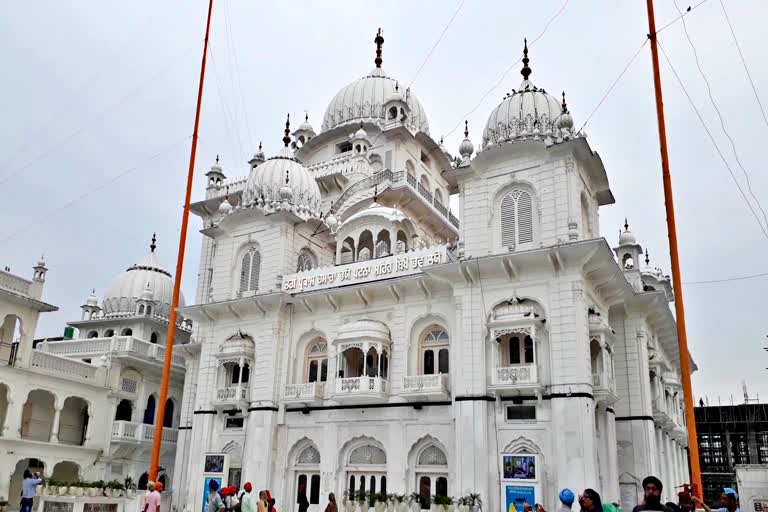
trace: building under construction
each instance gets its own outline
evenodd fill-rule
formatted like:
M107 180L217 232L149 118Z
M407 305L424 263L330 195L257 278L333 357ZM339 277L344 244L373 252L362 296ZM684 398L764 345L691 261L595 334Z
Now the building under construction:
M737 481L734 466L742 464L768 464L768 404L746 403L739 405L700 406L695 408L695 412L704 496L706 502L717 500L722 492L723 487L737 488Z

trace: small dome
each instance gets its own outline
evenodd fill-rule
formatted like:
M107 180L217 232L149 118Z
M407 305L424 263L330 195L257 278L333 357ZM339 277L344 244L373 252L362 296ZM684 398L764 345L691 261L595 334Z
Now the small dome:
M219 206L218 211L223 214L225 215L229 213L232 209L233 208L226 196Z
M130 316L135 314L137 300L143 297L144 293L148 286L152 292L152 301L156 306L155 310L156 314L166 317L169 315L173 289L173 279L171 273L163 268L154 249L155 245L153 239L152 250L141 263L132 266L116 277L107 289L102 304L105 317ZM179 307L183 307L185 303L183 296L179 297Z
M44 255L41 255L37 263L37 266L40 267L45 267L46 263Z
M147 283L143 292L142 293L140 298L143 300L151 301L153 298L153 293L150 282L147 282Z
M360 128L356 131L353 137L353 139L367 139L368 135L366 131L365 131L363 127L363 123L361 121L360 126Z
M335 341L353 340L356 339L375 341L381 341L386 343L390 343L390 329L380 321L364 319L350 322L344 325L340 328Z
M252 169L247 180L243 194L243 206L256 206L266 209L269 213L286 209L283 203L287 202L291 211L303 217L319 217L321 205L321 195L320 190L314 178L310 173L294 155L289 146L291 140L289 136L290 130L290 123L286 122L285 135L283 139L284 146L278 155L270 158L260 165Z
M258 151L256 152L248 163L252 166L258 165L264 162L266 158L264 153L262 149L262 142L259 143Z
M468 137L469 134L468 129L468 123L469 122L465 121L465 138L460 144L459 148L459 152L465 161L468 160L474 151L474 145Z
M377 203L374 203L367 208L355 213L345 220L339 227L340 229L358 219L376 217L391 222L401 222L409 219L398 209L384 206Z
M315 133L315 132L311 124L309 123L308 118L308 114L305 114L305 118L304 122L300 125L297 131L305 131Z
M443 138L441 137L439 145L439 147L442 152L448 160L453 160L452 156L445 145L444 146Z
M573 125L573 119L556 98L533 84L529 79L532 70L528 67L527 42L524 49L523 67L521 71L523 79L517 90L513 90L512 95L507 95L504 99L490 114L483 133L483 147L501 143L507 141L542 136L560 137L569 136ZM567 114L566 118L560 121L562 114Z
M625 225L624 223L625 230L620 233L619 240L619 246L633 245L637 245L637 239L635 235L630 231L628 227L628 223L625 218Z
M91 293L87 298L86 301L86 305L95 307L98 306L98 298L95 293L95 289L93 289Z
M361 121L365 121L380 124L386 120L385 104L395 98L406 103L410 111L404 123L409 129L415 132L429 133L429 129L426 112L416 96L408 90L403 92L396 80L387 76L381 66L382 61L381 54L384 40L379 32L374 41L377 46L377 56L375 60L376 67L367 75L354 81L340 90L329 103L324 116L322 126L322 131L327 131L337 127Z

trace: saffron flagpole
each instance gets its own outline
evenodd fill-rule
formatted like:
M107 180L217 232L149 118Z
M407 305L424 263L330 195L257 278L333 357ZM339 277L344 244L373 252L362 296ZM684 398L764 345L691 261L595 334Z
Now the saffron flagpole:
M656 108L658 124L667 225L674 292L678 343L687 428L691 478L694 494L701 498L703 492L700 468L690 372L689 352L688 352L682 284L681 280L675 217L671 179L667 147L666 131L658 56L657 37L653 4L653 0L647 0L647 8L653 72Z
M156 414L152 451L149 472L149 479L155 481L157 476L164 423L165 408L167 399L174 340L176 328L177 309L179 301L186 241L197 144L200 115L203 91L213 0L209 0L205 35L200 74L196 108L189 163L178 251L171 306L169 314L166 347L162 377L159 393L159 401Z

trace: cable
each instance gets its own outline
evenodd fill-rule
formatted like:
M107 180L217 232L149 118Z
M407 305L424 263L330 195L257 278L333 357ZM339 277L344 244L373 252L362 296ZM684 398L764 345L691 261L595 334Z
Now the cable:
M227 138L232 142L233 138L238 138L232 134L235 130L235 127L230 128L230 124L233 124L227 105L224 99L223 90L222 92L220 76L217 71L216 61L214 57L212 44L209 43L209 54L211 58L212 68L221 105L222 113L224 117L224 122ZM233 146L233 154L237 154L237 146ZM240 146L240 156L242 156L242 146Z
M237 98L240 97L242 103L242 91L239 83L239 70L237 60L236 52L232 35L229 14L228 3L226 0L224 3L225 48L225 52L228 51L232 58L226 58L226 64L228 65L232 90L232 113L238 139L238 143L241 151L239 158L243 160L247 160L246 154L243 150L241 133L239 123L239 110L237 107ZM251 136L246 134L249 138Z
M189 54L192 50L196 48L197 43L194 45L190 46L185 52L171 59L167 59L163 67L147 79L142 81L127 94L123 96L119 99L100 112L86 123L77 129L56 142L47 149L19 168L2 178L0 178L0 185L2 185L12 178L18 175L30 167L35 163L51 154L57 148L88 129L93 127L95 121L103 117L113 109L121 104L139 92L142 86L146 83L154 80L169 70L171 61L175 61Z
M411 87L418 77L420 73L428 61L432 54L439 44L450 26L462 8L466 0L462 0L451 18L448 22L430 50L419 68L412 79L408 87Z
M762 116L767 127L768 127L768 119L766 116L765 110L757 92L755 85L748 67L740 45L736 37L735 32L729 18L724 4L722 0L720 2L722 8L734 42L736 46L742 63L752 88L756 100L760 108Z
M657 44L674 75L677 81L695 112L702 126L709 137L718 154L729 173L751 212L761 229L764 236L768 239L768 233L760 221L758 216L748 199L731 168L721 151L705 122L700 112L693 101L677 72L660 42L657 37Z
M681 283L685 285L710 284L737 281L753 279L755 278L768 277L768 272L762 273L749 275L718 279L711 280L691 281Z
M683 18L685 16L689 14L694 10L706 2L708 0L703 0L699 2L699 3L692 7L689 6L686 11L666 24L655 32L657 35L667 28Z
M749 174L740 161L738 153L734 142L727 130L725 126L723 116L714 99L711 89L710 83L702 68L698 57L698 53L687 29L686 19L682 19L685 36L693 52L698 71L705 83L710 101L718 117L722 131L730 143L736 162L743 172L747 186L749 192L763 216L764 223L768 228L768 217L759 200L752 189ZM674 0L675 7L680 11L677 5L677 0Z
M0 243L4 243L18 235L27 232L43 220L51 218L55 214L80 201L91 194L107 187L118 180L139 169L144 167L145 164L162 156L183 142L190 139L190 135L185 137L172 143L149 157L123 171L98 185L87 190L78 196L66 202L60 206L52 209L39 216L24 226L12 232L0 239Z
M230 41L230 46L234 58L235 68L235 76L237 80L237 86L246 126L248 141L251 147L255 147L254 139L251 130L242 87L241 75L239 71L239 62L237 54L237 47L234 43L234 39L228 6L228 2L224 1L225 11L225 17L228 27L227 33Z
M460 119L454 127L448 132L443 135L445 136L449 136L472 114L480 107L489 94L499 87L509 73L517 64L521 62L522 57L520 57L509 66L503 73L500 78L490 89L485 92L473 109L463 116ZM549 18L541 32L529 43L529 47L532 47L547 31L552 22L559 17L569 3L569 0L565 0L565 1L554 15Z
M589 121L609 95L620 80L629 68L644 47L648 41L647 36L641 45L627 63L621 72L614 81L594 108L590 113L577 133L582 131Z

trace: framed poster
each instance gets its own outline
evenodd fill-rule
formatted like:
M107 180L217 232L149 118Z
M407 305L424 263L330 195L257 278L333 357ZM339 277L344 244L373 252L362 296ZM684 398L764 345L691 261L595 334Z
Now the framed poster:
M206 512L208 498L209 492L209 484L212 480L218 483L220 489L222 485L222 477L215 477L205 476L204 479L204 484L202 506L202 512Z
M527 503L533 508L536 503L534 486L528 486L506 485L506 507L504 512L523 512L525 503Z
M502 455L502 480L526 480L533 481L537 480L536 467L536 456L529 454L508 454Z
M224 474L225 454L209 454L205 456L204 473L209 473Z

